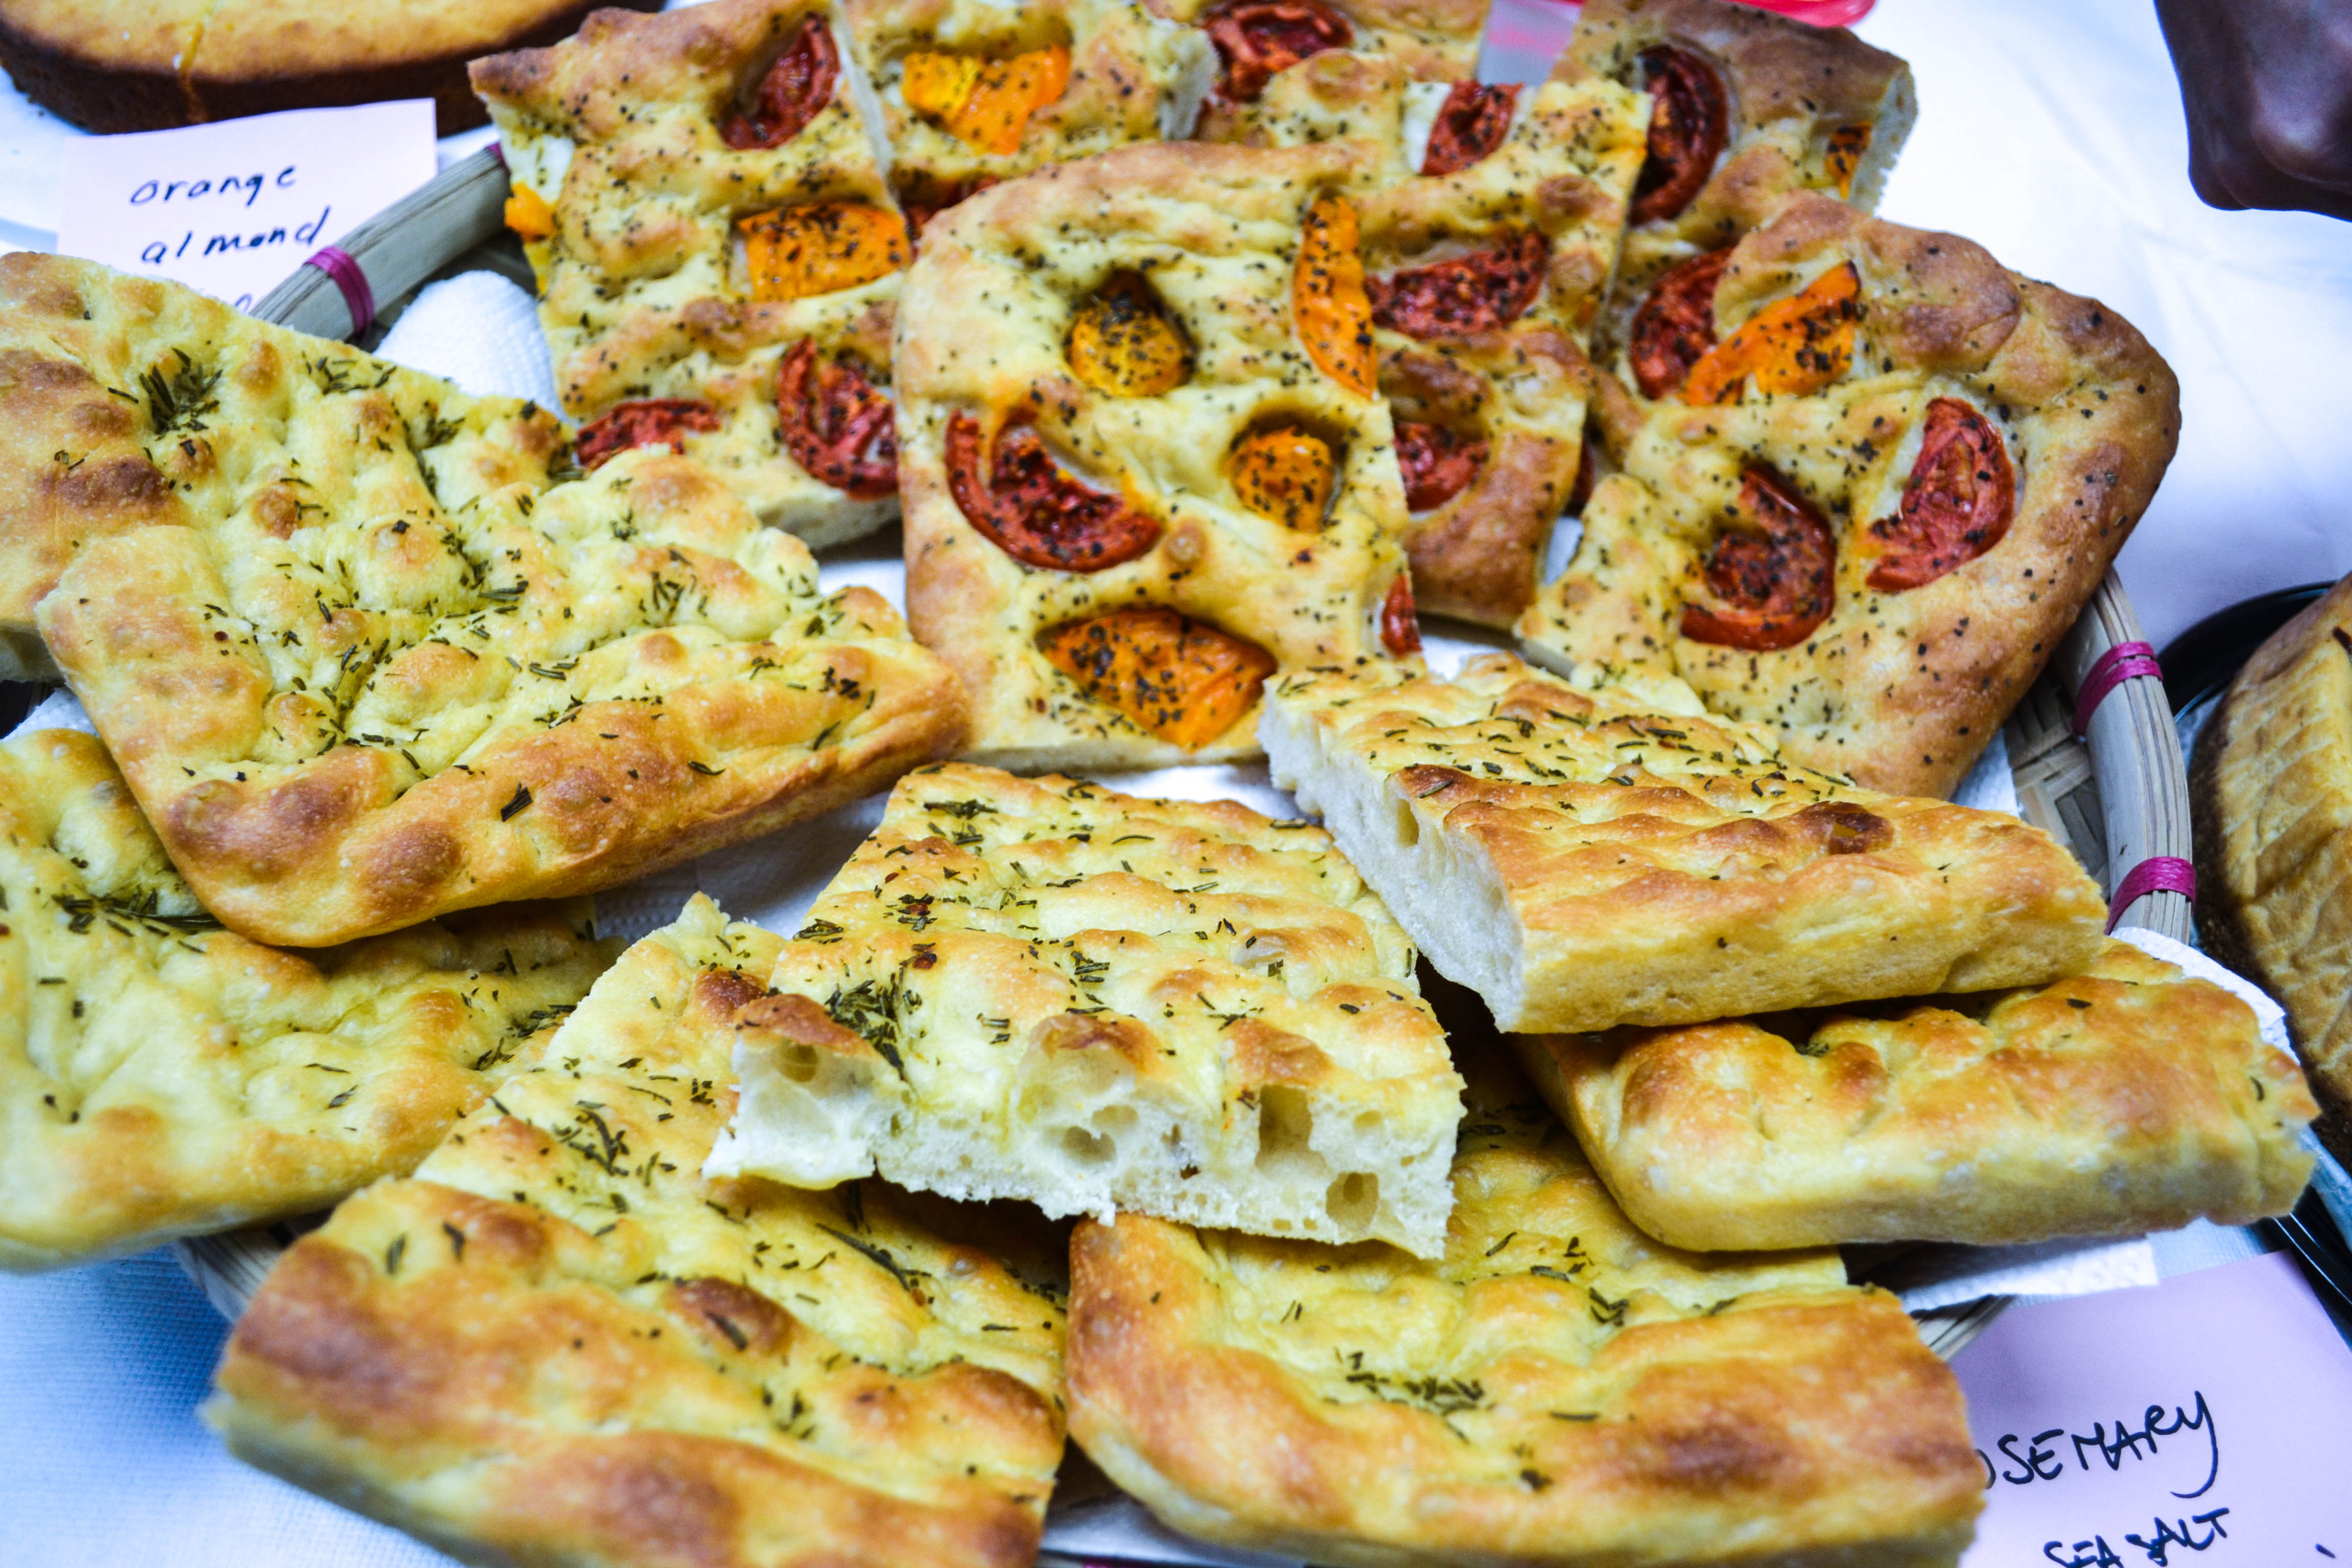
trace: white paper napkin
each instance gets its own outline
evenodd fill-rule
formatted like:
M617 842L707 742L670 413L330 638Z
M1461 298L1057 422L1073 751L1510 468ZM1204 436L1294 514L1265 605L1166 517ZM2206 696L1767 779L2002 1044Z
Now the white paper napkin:
M415 297L376 349L379 355L410 368L446 377L471 395L522 396L561 414L548 351L531 297L507 279L488 270L467 272L427 287Z

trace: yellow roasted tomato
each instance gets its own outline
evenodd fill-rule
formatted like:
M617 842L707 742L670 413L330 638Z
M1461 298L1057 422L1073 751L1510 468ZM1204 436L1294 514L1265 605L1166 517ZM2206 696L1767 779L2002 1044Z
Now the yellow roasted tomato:
M1332 492L1336 468L1332 449L1325 440L1295 426L1277 426L1251 432L1236 444L1227 463L1228 477L1241 503L1249 510L1296 531L1315 531L1319 528Z
M1276 664L1271 655L1254 644L1161 606L1134 606L1058 626L1042 635L1039 645L1047 660L1073 679L1090 700L1110 706L1158 737L1191 751L1220 737L1251 709Z
M1183 384L1190 373L1191 350L1183 333L1149 285L1138 273L1116 272L1076 313L1067 341L1066 358L1078 380L1099 391L1121 397L1156 396Z
M1335 195L1317 199L1304 222L1293 279L1294 317L1301 344L1314 363L1331 378L1362 397L1374 396L1375 353L1371 331L1371 311L1358 249L1358 218L1351 205Z
M503 207L503 218L506 226L527 243L549 238L556 230L555 216L551 205L528 186L514 186Z
M849 289L906 268L911 257L904 219L883 207L860 203L831 202L773 210L740 220L739 226L744 236L752 299L761 301L783 301Z
M908 108L934 121L974 150L1003 156L1018 151L1031 118L1059 99L1068 81L1071 57L1067 47L1055 46L996 61L933 51L911 53L903 61L900 91Z

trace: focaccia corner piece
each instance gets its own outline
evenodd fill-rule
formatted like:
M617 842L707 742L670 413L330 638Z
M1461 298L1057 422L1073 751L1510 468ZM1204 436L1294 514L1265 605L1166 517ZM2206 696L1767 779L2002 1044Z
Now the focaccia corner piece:
M890 390L891 308L912 248L903 218L886 184L877 123L832 0L718 0L662 15L599 11L568 41L474 61L471 79L499 128L515 193L507 208L541 282L541 321L564 408L585 424L575 447L583 468L635 445L668 445L719 471L761 519L822 547L875 529L896 514Z
M1046 169L975 195L930 226L906 289L898 337L908 612L916 635L954 667L973 700L973 758L1018 769L1143 767L1255 757L1252 717L1268 673L1380 652L1417 658L1419 639L1402 544L1406 510L1386 405L1377 396L1350 183L1373 155L1367 144L1348 142L1278 150L1148 143Z
M919 234L929 218L982 187L1050 163L1072 161L1134 142L1188 136L1216 70L1216 55L1205 35L1165 17L1147 0L1033 0L1013 6L992 0L843 0L864 73L873 85L888 143L891 182Z
M311 955L263 947L218 928L174 872L98 741L76 731L36 731L0 743L0 1269L37 1269L129 1254L173 1237L315 1211L379 1177L413 1169L466 1110L486 1099L538 1036L572 1009L618 949L588 936L586 908L509 907Z
M133 426L95 454L133 478L167 411L175 445L145 471L158 498L145 526L86 540L37 612L41 632L174 862L209 913L255 941L323 947L478 905L593 891L832 808L954 748L962 730L955 679L867 589L822 596L807 547L759 523L708 470L662 450L630 451L589 478L541 491L525 478L487 488L483 463L455 475L435 462L429 377L352 390L379 365L337 344L257 326L176 286L52 257L0 258L22 288L0 341L25 374L82 386L92 407L126 407ZM219 418L188 401L123 403L106 390L166 378L175 386L248 388ZM39 348L53 321L84 357Z
M1193 134L1207 142L1283 144L1374 133L1362 121L1349 126L1325 117L1318 129L1307 135L1296 117L1305 105L1286 88L1285 79L1304 69L1345 74L1361 68L1401 73L1405 80L1433 88L1426 98L1415 94L1416 108L1443 100L1450 85L1474 79L1490 0L1162 0L1169 14L1204 31L1215 50L1217 70Z
M1787 762L1762 728L1659 710L1630 692L1579 692L1504 654L1474 660L1454 682L1365 671L1307 671L1271 689L1262 728L1275 779L1316 814L1441 973L1480 994L1501 1029L1521 1033L1686 1023L1865 999L2048 983L2089 964L2099 950L2105 910L2097 885L2055 840L2011 816L1874 793Z
M1373 1245L1344 1248L1202 1231L1134 1215L1081 1224L1074 1239L1068 1374L1072 1436L1098 1467L1173 1528L1210 1540L1327 1563L1404 1568L1478 1563L1587 1568L1629 1563L1951 1564L1969 1540L1983 1487L1957 1384L1891 1296L1849 1287L1834 1253L1710 1258L1675 1253L1636 1232L1525 1082L1467 1059L1472 1100L1452 1173L1457 1199L1443 1258L1421 1262Z
M1518 624L1524 651L1582 685L1607 683L1633 669L1681 677L1716 714L1772 725L1789 759L1895 793L1945 795L1956 785L2086 604L2155 492L2179 439L2179 388L2169 368L2138 332L2104 306L2010 272L1972 242L1876 221L1827 197L1804 196L1733 250L1710 304L1717 338L1667 395L1616 434L1621 470L1595 489L1576 556Z
M1906 1239L2000 1244L2174 1229L2197 1218L2234 1226L2290 1210L2314 1163L2297 1139L2317 1109L2294 1060L2261 1039L2252 1010L2236 997L2121 941L2110 940L2088 968L2046 986L1654 1030L1519 1037L1531 1077L1571 1126L1627 1215L1645 1231L1676 1247L1725 1250Z
M415 1174L359 1194L280 1258L229 1339L205 1415L240 1457L475 1563L564 1565L931 1563L1022 1568L1033 1560L1062 1447L1060 1288L1006 1216L944 1213L870 1182L820 1195L755 1182L705 1184L698 1172L730 1104L728 1016L755 995L779 941L696 898L673 925L635 943L493 1103L468 1117Z
M958 1198L1023 1198L1056 1215L1127 1209L1258 1232L1347 1242L1372 1237L1425 1255L1440 1247L1450 1198L1444 1173L1461 1107L1443 1032L1418 991L1412 945L1319 828L1267 819L1235 804L1141 800L1057 776L1029 780L955 763L903 779L879 827L829 888L773 968L772 991L737 1017L742 1110L710 1169L822 1187L877 1170L894 1182Z

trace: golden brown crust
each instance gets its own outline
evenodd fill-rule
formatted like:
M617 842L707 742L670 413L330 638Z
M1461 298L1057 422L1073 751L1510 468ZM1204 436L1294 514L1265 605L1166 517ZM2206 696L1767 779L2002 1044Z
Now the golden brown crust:
M2290 1209L2309 1174L2312 1158L2295 1141L2316 1110L2293 1059L2262 1042L2252 1010L2233 995L2113 939L2085 971L2042 988L1650 1030L1521 1037L1531 1077L1572 1127L1625 1212L1653 1236L1700 1249L1928 1239L1994 1245L2175 1228L2197 1218L2239 1225Z
M1060 1308L977 1246L946 1239L879 1183L818 1196L753 1183L705 1185L698 1172L728 1108L728 1015L754 995L777 940L695 900L677 924L641 942L493 1105L469 1117L412 1180L382 1184L351 1200L281 1259L230 1339L206 1414L239 1454L477 1562L594 1565L655 1562L715 1568L951 1561L1015 1568L1032 1558L1059 1451ZM968 1215L958 1233L987 1232Z
M1454 1167L1457 1205L1444 1260L1415 1264L1378 1247L1336 1250L1190 1229L1137 1216L1082 1224L1074 1241L1069 1362L1072 1435L1102 1468L1178 1529L1228 1542L1349 1565L1713 1562L1949 1563L1966 1540L1981 1492L1957 1386L1890 1297L1846 1289L1832 1254L1703 1258L1659 1247L1625 1223L1563 1131L1525 1091L1481 1096L1500 1076L1474 1068L1473 1107Z
M174 872L98 741L77 731L42 730L0 744L0 1013L8 1044L0 1053L0 1268L41 1268L132 1252L173 1237L315 1210L380 1177L414 1169L459 1117L504 1079L511 1058L571 1009L619 948L588 939L586 908L513 907L310 955L259 946L217 927Z
M2347 579L2274 633L2248 661L2199 736L2190 773L2200 936L2215 955L2261 984L2284 1005L2294 1043L2322 1108L2319 1133L2339 1158L2352 1157L2352 581Z
M333 344L253 323L183 289L59 258L26 257L4 265L21 288L1 346L84 365L103 386L146 385L130 436L110 434L94 457L144 445L176 489L164 523L84 541L38 609L43 636L205 908L255 940L323 946L481 904L590 891L831 808L956 745L962 718L953 679L866 589L820 597L805 547L757 523L706 470L658 449L624 454L587 479L543 490L550 423L527 405L476 399ZM13 472L55 463L32 429L5 433ZM37 514L18 560L43 559Z
M1706 718L1655 701L1664 691L1580 693L1499 654L1472 662L1454 682L1322 670L1285 679L1270 690L1265 735L1276 778L1330 824L1333 836L1441 972L1480 993L1507 1030L1588 1030L1625 1023L1695 1023L1781 1008L2050 982L2089 963L2098 952L2105 909L2096 885L2054 840L2010 816L1868 792L1789 763L1762 728Z
M1852 262L1860 276L1860 315L1852 370L1813 395L1748 396L1735 405L1695 408L1672 398L1648 406L1615 436L1622 473L1595 492L1578 555L1517 628L1525 650L1584 684L1636 670L1681 676L1717 713L1774 725L1790 759L1899 794L1947 795L2032 682L2098 584L2152 496L2179 439L2179 389L2169 369L2135 329L2100 304L2009 273L1980 247L1955 237L1880 223L1824 197L1805 195L1738 247L1715 297L1722 333L1838 265ZM1706 562L1750 464L1765 462L1826 513L1835 542L1834 608L1802 643L1757 653L1681 636L1681 609L1699 595ZM1884 551L1873 524L1896 513L1928 405L1940 398L1967 404L1999 433L2016 470L2015 506L2005 535L1974 558L1920 587L1884 591L1865 582Z

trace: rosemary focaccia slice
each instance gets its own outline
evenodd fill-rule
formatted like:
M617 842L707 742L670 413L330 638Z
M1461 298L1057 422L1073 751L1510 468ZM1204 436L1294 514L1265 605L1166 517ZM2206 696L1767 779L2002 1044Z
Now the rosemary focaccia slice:
M511 906L310 955L261 946L218 927L175 873L99 742L77 731L33 731L0 743L0 1269L39 1269L134 1252L171 1238L318 1210L378 1177L409 1171L578 1000L618 949L590 937L586 907Z
M2109 940L2090 966L2048 985L1664 1028L1518 1037L1530 1075L1571 1127L1625 1213L1646 1232L1677 1247L1727 1250L1904 1239L2000 1244L2172 1229L2199 1218L2239 1226L2292 1208L2314 1164L2298 1138L2317 1110L2294 1059L2261 1040L2252 1010L2236 997L2121 941Z
M1216 56L1205 34L1164 17L1144 0L1034 0L1013 7L987 0L843 0L863 73L874 87L888 146L890 180L919 236L929 217L985 186L1053 163L1068 162L1135 142L1188 136L1216 70Z
M725 917L698 896L673 924L632 946L568 1020L416 1173L355 1195L279 1259L228 1340L205 1415L240 1457L472 1562L563 1565L938 1563L1020 1568L1033 1560L1062 1446L1059 1261L1008 1215L951 1211L867 1182L820 1195L755 1182L705 1183L698 1172L730 1104L728 1018L759 994L779 939Z
M541 320L565 411L585 422L575 448L584 468L636 445L667 445L721 473L761 519L824 546L871 530L896 515L895 447L889 391L891 308L912 248L884 174L877 124L833 0L717 0L658 16L598 11L566 42L475 60L470 79L499 128L515 193L507 209L541 282Z
M1721 340L1694 364L1675 395L1645 407L1612 436L1621 470L1595 487L1576 554L1517 627L1523 650L1581 685L1611 682L1633 670L1681 677L1717 715L1772 725L1788 759L1888 791L1942 796L1957 784L2081 612L2152 498L2179 439L2179 385L2140 333L2101 304L2009 272L1980 247L1956 237L1886 225L1824 196L1803 195L1732 250L1711 302Z
M1262 726L1275 780L1316 814L1440 973L1481 994L1500 1028L1519 1033L1687 1023L1865 999L2045 984L2086 966L2098 953L2105 910L2097 886L2060 844L2011 816L1870 792L1788 761L1764 728L1707 718L1667 686L1582 693L1503 654L1473 660L1454 682L1386 672L1305 671L1271 689Z
M1406 510L1386 405L1378 395L1349 184L1374 154L1350 142L1278 150L1148 143L1046 169L973 196L932 225L907 284L898 338L908 612L916 635L954 667L973 700L975 758L1020 769L1141 767L1255 756L1250 717L1272 670L1381 654L1416 658L1420 642L1402 544Z
M1566 1133L1516 1075L1471 1053L1469 1107L1452 1171L1456 1201L1442 1258L1417 1260L1375 1244L1343 1247L1204 1231L1133 1214L1081 1223L1074 1239L1068 1374L1072 1436L1101 1469L1173 1528L1223 1543L1365 1568L1450 1564L1798 1563L1952 1564L1983 1495L1958 1384L1890 1295L1849 1288L1834 1252L1704 1258L1664 1248L1629 1226Z
M380 365L338 344L259 326L181 288L55 257L0 258L18 306L0 321L0 350L98 410L130 409L134 427L93 449L90 459L145 463L162 497L147 527L86 539L37 612L41 632L173 859L209 913L255 941L323 947L478 905L596 890L856 798L958 743L961 708L953 678L867 589L822 596L807 547L759 523L710 472L663 450L629 451L588 478L551 489L437 468L425 377L362 391ZM155 374L240 391L235 404L159 428L154 404L125 404L110 392ZM23 430L0 436L24 459ZM0 505L0 535L18 521Z
M1056 1215L1126 1209L1269 1234L1350 1241L1372 1237L1425 1255L1441 1247L1449 1201L1444 1172L1461 1108L1443 1032L1418 991L1412 945L1319 828L1269 820L1236 804L1141 800L1062 777L1023 778L954 763L902 779L879 826L814 905L809 923L780 953L768 995L738 1016L741 1110L709 1169L822 1187L878 1171L893 1182L960 1198L1023 1198Z
M1295 96L1287 82L1302 68L1345 74L1361 68L1434 88L1417 106L1442 101L1448 85L1474 79L1490 0L1162 0L1170 16L1202 29L1215 50L1216 71L1194 133L1204 141L1256 144L1287 144L1374 133L1361 119L1349 125L1345 108ZM1297 118L1303 113L1317 119L1311 130Z

